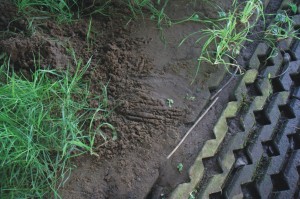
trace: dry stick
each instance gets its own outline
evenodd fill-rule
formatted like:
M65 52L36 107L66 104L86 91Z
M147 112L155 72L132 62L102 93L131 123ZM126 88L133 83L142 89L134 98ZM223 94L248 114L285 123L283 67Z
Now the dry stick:
M215 98L215 99L206 110L199 118L194 124L188 131L179 143L175 148L167 157L168 160L176 151L184 141L190 133L195 127L204 117L216 102L218 101L219 97Z
M237 67L234 73L224 86L219 89L210 99L211 100L213 100L223 89L229 85L229 84L233 79L237 73L238 71L238 67Z

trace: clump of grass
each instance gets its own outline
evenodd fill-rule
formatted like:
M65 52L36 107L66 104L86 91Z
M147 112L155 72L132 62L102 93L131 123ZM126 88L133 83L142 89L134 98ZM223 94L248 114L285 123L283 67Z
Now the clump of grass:
M73 19L74 15L73 9L78 6L76 0L59 0L61 1L53 0L15 0L15 2L18 8L18 10L28 16L40 16L38 17L44 16L51 17L55 18L58 22L69 22Z
M150 19L156 22L157 23L157 27L160 32L160 37L161 35L162 40L164 40L163 32L163 27L165 26L169 26L173 25L171 20L165 12L165 9L168 3L168 0L164 0L164 3L160 0L157 1L157 6L150 0L128 0L128 1L127 5L131 12L133 16L133 18L137 18L138 16L142 16L144 19L144 10L146 10L151 13L150 14ZM162 8L157 8L160 6Z
M103 122L96 129L93 124L96 120L101 122L107 116L106 105L107 98L105 91L103 96L93 99L90 92L87 84L82 83L82 78L90 63L90 59L85 66L81 60L76 60L76 71L72 76L69 72L59 73L53 70L46 70L38 69L33 73L31 78L27 79L23 76L18 75L14 72L6 69L9 68L9 61L7 58L0 68L0 138L1 142L0 149L0 174L1 178L0 187L0 194L1 198L60 198L58 190L67 179L72 168L70 163L70 159L85 153L96 154L92 151L96 137L107 139L107 138L100 128L105 126L112 130L114 137L116 136L112 125ZM97 108L90 108L89 103L91 99L98 101L99 105Z
M207 28L195 32L189 35L182 40L179 45L180 46L189 38L200 33L200 37L196 40L196 44L204 41L200 55L198 59L198 63L194 80L199 72L202 63L205 62L213 65L217 65L222 64L228 69L229 66L237 67L241 70L239 66L226 60L233 60L239 54L243 44L246 41L250 41L247 36L253 26L260 16L263 16L263 3L259 0L250 0L238 5L237 0L234 0L232 6L233 9L227 13L222 10L219 20L211 20L207 19L203 20L198 20L205 24ZM254 18L252 23L250 23L250 19Z
M265 38L272 47L276 47L277 42L285 39L292 38L299 39L298 35L297 37L297 32L294 28L294 23L293 21L284 10L283 12L276 14L274 21L268 28L265 33Z
M242 12L239 13L238 16L239 19L242 24L247 24L248 27L251 27L250 21L251 17L253 17L256 13L256 22L261 16L264 20L263 7L263 5L261 0L249 0L244 3L245 4L240 4L239 7L242 6L244 6L244 8L242 8ZM236 4L235 0L234 3L235 4Z
M70 23L75 19L80 17L84 12L88 11L89 15L98 14L106 15L105 11L107 7L111 1L106 1L102 6L96 6L94 0L91 6L85 7L84 3L80 4L78 0L21 0L14 0L19 12L23 13L25 16L38 19L47 18L54 18L57 22L62 23Z

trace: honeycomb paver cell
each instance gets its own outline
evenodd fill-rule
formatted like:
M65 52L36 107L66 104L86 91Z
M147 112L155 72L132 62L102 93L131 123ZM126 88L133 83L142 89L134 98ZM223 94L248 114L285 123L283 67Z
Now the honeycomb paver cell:
M291 75L299 73L299 70L300 60L296 61L294 61L287 64L286 67L285 69L284 67L284 72L278 77L279 83L281 85L279 85L282 89L286 90L286 91L290 89L291 85L294 83L291 77Z
M268 45L264 43L260 43L256 49L253 55L250 59L249 64L249 68L253 69L257 69L257 71L261 63L260 60L261 57L266 57L268 53L269 49Z
M272 63L274 64L270 66L266 66L266 68L261 72L261 76L266 77L275 77L280 69L281 66L283 62L283 58L281 54L282 53L278 53L278 55L274 57L271 57L270 59L271 63Z

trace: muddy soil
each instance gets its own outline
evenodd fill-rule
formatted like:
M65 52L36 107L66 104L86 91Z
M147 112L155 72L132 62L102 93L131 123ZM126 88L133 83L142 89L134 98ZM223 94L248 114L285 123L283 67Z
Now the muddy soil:
M220 67L206 65L200 69L200 73L194 84L191 84L200 50L199 45L194 44L196 38L191 39L178 48L179 41L190 33L204 27L200 24L192 23L175 26L164 30L165 41L162 40L155 24L146 17L144 20L128 20L128 10L124 10L119 14L110 17L94 16L93 21L92 42L88 45L86 40L89 18L84 18L69 25L65 24L61 26L50 20L41 21L34 29L28 29L29 23L27 19L17 15L17 9L6 1L0 1L0 29L3 33L0 42L0 51L11 55L11 66L26 73L35 69L35 58L39 57L41 67L52 68L59 70L73 70L72 49L78 57L86 61L92 57L92 64L84 78L91 83L91 91L95 94L101 94L103 85L108 85L108 93L110 106L113 111L107 120L117 128L118 140L105 143L99 138L96 144L96 151L99 156L92 156L86 155L75 160L76 167L69 179L61 191L62 197L67 199L96 198L158 198L163 195L167 196L178 184L189 180L187 172L205 141L213 137L212 128L227 101L236 80L222 93L221 98L205 118L190 135L172 158L167 162L166 158L208 104L212 93L215 89L211 85L224 69ZM197 11L209 17L216 17L216 11L211 6L202 3L194 5L194 1L188 4L182 0L172 1L167 10L171 18L179 19L188 16ZM230 8L231 1L222 0L217 2L225 10ZM180 173L176 167L181 162L184 166ZM175 102L171 105L167 103L168 98ZM90 105L97 106L97 101ZM228 76L221 84L227 82Z

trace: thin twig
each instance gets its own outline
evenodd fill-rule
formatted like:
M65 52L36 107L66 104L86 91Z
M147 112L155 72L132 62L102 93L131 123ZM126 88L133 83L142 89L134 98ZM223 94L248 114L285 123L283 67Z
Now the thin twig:
M194 124L188 131L179 143L174 149L167 157L168 160L176 151L184 141L190 133L195 127L204 117L217 101L218 101L219 97L215 98L215 99L205 111Z
M224 88L228 86L231 81L232 81L234 77L237 77L235 76L237 73L239 68L237 67L235 71L232 75L230 79L229 79L225 85L222 85L224 86L220 88L210 99L211 100L213 100Z

